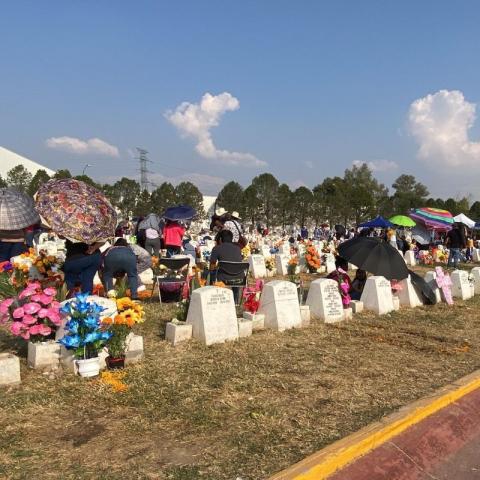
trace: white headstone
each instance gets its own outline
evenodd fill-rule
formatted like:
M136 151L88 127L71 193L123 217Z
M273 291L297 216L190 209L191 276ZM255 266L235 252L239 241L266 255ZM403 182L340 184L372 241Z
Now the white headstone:
M473 267L471 271L471 275L473 279L474 285L474 290L475 294L480 294L480 267Z
M393 299L390 282L382 276L372 276L367 279L360 301L364 304L365 310L371 310L380 315L388 313L394 310Z
M189 340L192 336L192 325L184 322L173 323L171 322L167 322L165 332L165 340L169 341L174 347L179 343Z
M275 255L276 268L278 276L279 275L284 276L288 274L288 266L289 256L282 254L279 254Z
M322 319L327 323L335 323L344 319L343 305L337 282L331 279L322 278L316 280L311 283L306 302L306 304L310 306L310 311L313 316Z
M261 249L262 253L262 255L266 258L270 258L272 255L270 251L270 247L266 245L263 245Z
M283 244L278 247L278 253L282 255L290 255L290 243L288 242L284 242Z
M19 384L21 383L20 370L20 362L18 357L12 354L8 353L0 353L0 386L7 386Z
M404 258L406 265L411 266L416 266L415 253L413 250L409 250L404 254Z
M248 257L248 261L250 265L250 270L252 274L255 279L260 278L266 277L267 273L266 272L265 260L263 256L255 254Z
M301 320L297 289L295 284L290 282L277 280L267 283L264 287L260 300L260 306L258 312L265 315L265 327L276 330L281 331L301 325Z
M436 303L440 303L442 300L442 296L441 291L437 284L436 279L436 272L434 271L427 271L425 275L424 279L429 286L431 287L435 294L436 299Z
M473 254L472 256L473 262L478 263L480 262L480 251L479 249L475 249L473 250Z
M233 296L233 292L229 289L211 286L207 286L194 290L192 294L186 322L192 325L192 336L207 345L217 343L221 343L225 341L238 339L238 328L236 312Z
M330 273L336 270L335 262L335 257L332 253L328 253L327 255L326 253L326 269L328 275Z
M400 305L405 306L412 308L423 305L423 303L419 294L414 286L411 281L410 276L400 282L401 288L398 293L398 297L400 302Z
M452 294L454 298L459 298L463 300L466 300L472 297L471 285L468 276L468 272L463 270L456 270L451 273L452 287Z

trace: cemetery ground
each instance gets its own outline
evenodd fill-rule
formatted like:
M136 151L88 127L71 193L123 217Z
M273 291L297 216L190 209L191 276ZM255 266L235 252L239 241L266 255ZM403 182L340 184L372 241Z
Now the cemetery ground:
M238 341L206 347L193 340L173 348L163 340L164 324L173 317L173 306L146 302L147 321L139 329L145 340L145 360L129 367L123 380L128 390L118 392L99 380L87 381L60 370L46 374L27 369L21 341L0 330L0 351L22 352L22 385L0 391L0 478L123 479L159 479L190 480L201 478L216 480L241 478L245 480L262 479L395 410L479 368L480 364L480 299L478 295L467 302L457 301L452 308L444 304L402 310L380 317L367 312L355 315L352 321L327 325L313 320L309 327L282 332L262 331Z

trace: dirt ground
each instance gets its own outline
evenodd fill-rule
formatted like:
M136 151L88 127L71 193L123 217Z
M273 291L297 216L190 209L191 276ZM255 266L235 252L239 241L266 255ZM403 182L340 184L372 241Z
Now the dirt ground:
M480 295L467 302L457 302L452 308L445 305L408 309L380 317L367 313L356 315L351 322L328 325L315 321L308 328L280 333L264 331L237 342L205 347L194 341L173 348L163 340L165 323L173 317L174 306L146 303L147 321L138 329L145 339L146 357L142 363L128 367L123 381L129 389L120 393L98 380L84 380L65 372L47 373L26 369L26 347L4 331L0 331L0 351L11 351L22 356L22 384L18 387L0 390L0 479L171 479L175 480L208 479L248 480L262 479L394 410L480 367Z

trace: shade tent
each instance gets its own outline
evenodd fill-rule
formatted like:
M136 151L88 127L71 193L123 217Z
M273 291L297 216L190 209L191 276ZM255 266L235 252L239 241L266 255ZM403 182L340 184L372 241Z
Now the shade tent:
M381 216L377 216L375 219L359 224L359 227L381 228L390 228L395 226L389 221Z
M419 223L419 222L429 229L440 231L449 231L454 223L453 217L451 213L445 210L427 207L423 208L412 209L409 213L409 217L410 217Z
M453 218L454 221L458 223L461 223L465 225L469 228L474 228L475 226L475 221L474 221L462 213Z

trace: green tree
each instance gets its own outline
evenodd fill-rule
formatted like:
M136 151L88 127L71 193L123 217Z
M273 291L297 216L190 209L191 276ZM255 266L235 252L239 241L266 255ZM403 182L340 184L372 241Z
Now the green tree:
M310 214L313 202L313 194L311 190L304 186L302 186L293 191L293 201L294 205L295 219L300 226L305 225L307 220L310 216Z
M88 175L82 174L83 175L78 175L74 177L75 179L83 182L100 190L102 189L102 185L98 184L90 177Z
M324 221L333 222L331 223L343 222L348 213L348 209L345 203L347 200L345 196L346 185L344 179L338 176L333 178L329 177L325 178L323 182L313 188L313 201L312 216L316 226Z
M182 182L176 186L175 191L178 203L181 204L190 206L196 210L198 218L204 218L205 214L203 206L203 196L197 187L193 183L186 181L188 182Z
M394 182L392 186L394 190L394 193L392 197L392 205L393 211L397 214L406 214L410 209L423 207L426 203L429 193L427 187L421 183L416 181L415 176L402 174Z
M67 169L59 169L61 170L57 170L53 177L55 179L61 179L72 178L72 176L69 170Z
M268 228L272 224L279 185L278 180L271 174L265 173L255 177L252 181L252 185L257 195L257 202L260 216L265 222Z
M107 188L107 192L104 190L113 205L119 208L124 217L133 215L137 202L138 197L140 196L141 190L139 183L135 180L124 177L122 179L116 182L110 187Z
M444 208L454 215L457 209L457 204L456 200L452 198L448 198L444 203Z
M168 182L164 182L151 193L151 199L152 211L158 215L162 215L167 208L178 204L175 188L172 184Z
M371 169L364 163L359 166L355 165L352 168L345 171L344 178L345 189L344 191L345 199L341 207L344 214L344 223L348 223L349 220L353 220L357 224L374 217L380 213L386 203L388 196L388 189L374 178Z
M150 193L145 189L141 193L139 197L135 206L134 213L135 216L141 216L143 217L152 212L152 208L151 197Z
M456 200L456 207L454 212L450 212L454 215L457 215L461 213L468 214L470 209L470 203L468 198L467 197L463 197Z
M277 192L277 196L275 208L276 212L275 219L276 224L282 226L282 229L285 229L287 225L291 224L293 216L294 210L294 201L293 194L288 185L284 183L280 185Z
M0 177L0 188L6 188L8 185L6 181L1 177L1 174Z
M7 172L7 177L6 179L8 186L17 188L22 191L27 192L30 184L32 180L32 174L21 164L14 167Z
M236 210L240 210L239 206L242 202L243 193L243 189L240 184L234 181L230 181L225 185L219 193L217 197L216 203L217 207L223 207L227 211L231 212Z
M35 174L32 179L29 185L28 190L29 195L33 196L38 190L40 186L44 184L50 180L50 177L45 170L41 169L39 169Z
M244 220L250 220L252 225L255 226L258 218L259 213L260 203L258 199L258 193L253 185L253 184L245 189L243 197L243 204Z
M474 220L479 221L480 219L480 202L478 201L474 201L469 210L469 216Z

